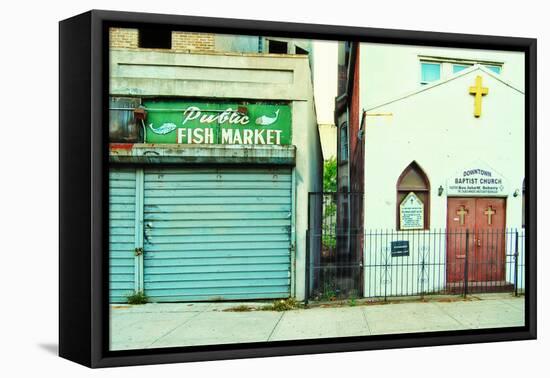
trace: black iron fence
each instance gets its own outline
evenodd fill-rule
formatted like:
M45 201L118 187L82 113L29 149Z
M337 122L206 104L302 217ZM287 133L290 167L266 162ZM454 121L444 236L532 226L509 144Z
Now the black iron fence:
M363 270L362 265L363 253L362 224L363 193L349 192L322 192L309 194L309 228L307 232L308 249L306 283L307 297L316 300L327 300L344 297L348 298L359 297L363 296Z
M308 247L306 285L306 297L310 300L328 300L360 297L381 298L435 294L466 294L496 292L513 292L517 295L523 291L525 286L525 233L524 229L428 230L402 231L390 230L377 230L353 232L341 232L337 228L327 229L308 230ZM339 246L343 241L344 247Z

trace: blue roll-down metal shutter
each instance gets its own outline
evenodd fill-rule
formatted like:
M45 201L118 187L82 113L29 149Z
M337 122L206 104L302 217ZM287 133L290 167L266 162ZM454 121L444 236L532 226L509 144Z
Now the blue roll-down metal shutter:
M109 172L109 281L110 286L109 295L110 303L119 303L127 301L127 296L136 290L136 268L135 245L136 223L136 169L111 168Z
M261 299L290 297L290 289L292 182L290 168L196 168L162 168L146 170L144 184L144 290L151 300L158 302Z

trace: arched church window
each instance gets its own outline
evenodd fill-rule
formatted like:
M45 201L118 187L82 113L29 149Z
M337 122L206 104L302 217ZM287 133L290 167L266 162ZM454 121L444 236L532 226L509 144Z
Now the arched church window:
M397 200L396 204L397 222L397 228L400 230L416 230L429 229L430 199L430 184L427 176L419 165L414 161L406 167L397 180Z

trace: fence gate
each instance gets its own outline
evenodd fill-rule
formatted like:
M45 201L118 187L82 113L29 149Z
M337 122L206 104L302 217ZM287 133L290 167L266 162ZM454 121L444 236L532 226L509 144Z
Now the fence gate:
M306 290L306 300L329 300L361 297L363 293L363 251L364 239L362 211L356 211L363 208L363 193L337 192L315 192L309 194L309 205L307 239ZM351 208L357 210L351 212Z

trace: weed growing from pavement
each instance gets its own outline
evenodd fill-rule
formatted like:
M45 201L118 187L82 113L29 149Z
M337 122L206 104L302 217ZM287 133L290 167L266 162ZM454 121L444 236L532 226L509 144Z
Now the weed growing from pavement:
M469 296L465 298L462 296L447 296L441 297L437 296L429 297L429 296L418 298L402 298L390 300L362 298L353 293L347 300L331 300L324 302L314 302L307 305L292 298L277 300L268 305L261 306L244 304L222 310L225 312L239 312L262 311L288 311L301 309L318 308L336 308L362 306L383 305L406 303L452 302L471 301L483 300L475 296Z
M287 298L289 299L278 300L273 302L272 304L262 307L261 310L268 311L287 311L297 309L302 307L299 303L295 298Z
M333 301L337 298L337 294L334 288L334 284L329 282L325 282L323 286L323 288L322 292L319 297L318 300L323 301Z
M253 307L245 305L241 305L233 307L223 310L225 312L247 312L256 310Z
M128 304L137 305L144 304L148 303L149 299L145 294L143 291L138 291L128 295L127 298Z
M232 307L222 310L225 312L239 312L262 311L286 311L305 308L305 306L299 302L294 298L289 298L287 299L277 300L268 305L266 305L259 307L250 306L245 304Z

